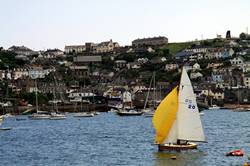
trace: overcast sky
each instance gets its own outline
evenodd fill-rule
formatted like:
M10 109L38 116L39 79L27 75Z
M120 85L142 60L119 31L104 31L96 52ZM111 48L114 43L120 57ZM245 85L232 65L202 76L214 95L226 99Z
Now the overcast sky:
M238 36L240 32L245 32L248 26L250 29L250 1L248 0L0 0L1 4L0 15L1 24L0 25L0 46L7 48L13 45L24 45L36 50L40 49L55 48L63 49L65 45L82 44L86 42L99 42L111 39L123 45L130 45L131 41L138 38L158 36L165 36L169 38L169 42L174 42L187 41L204 38L215 38L217 33L225 36L226 31L230 29L233 36Z

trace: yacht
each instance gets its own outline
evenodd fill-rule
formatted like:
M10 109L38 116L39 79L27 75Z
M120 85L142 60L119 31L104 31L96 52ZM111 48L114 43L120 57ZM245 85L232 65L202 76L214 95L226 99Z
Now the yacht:
M41 120L50 119L51 117L51 115L47 113L40 113L36 112L38 113L33 113L32 115L28 116L30 119L35 120Z

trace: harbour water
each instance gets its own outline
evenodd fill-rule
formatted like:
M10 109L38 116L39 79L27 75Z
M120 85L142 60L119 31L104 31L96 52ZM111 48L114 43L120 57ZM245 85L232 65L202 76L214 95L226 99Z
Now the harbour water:
M34 165L38 166L43 165L50 166L77 165L81 166L96 165L125 165L162 166L171 165L169 166L198 165L217 165L221 166L236 165L243 165L244 161L247 161L247 157L250 153L250 112L234 112L227 110L211 110L205 112L205 116L201 116L207 140L207 143L201 143L197 150L176 153L158 152L157 147L153 145L154 133L151 118L146 118L142 116L128 117L120 117L113 113L103 113L91 118L75 118L68 114L68 119L59 121L43 120L25 120L17 121L15 117L5 119L2 127L12 127L12 130L4 131L0 131L0 157L1 165L15 165L19 166ZM225 153L231 150L243 148L246 155L243 157L226 157ZM170 159L171 155L176 155L178 159L174 160Z

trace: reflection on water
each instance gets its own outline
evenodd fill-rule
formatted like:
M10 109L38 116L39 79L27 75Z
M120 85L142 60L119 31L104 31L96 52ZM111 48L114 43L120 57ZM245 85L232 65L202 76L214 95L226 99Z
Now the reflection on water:
M204 165L205 163L202 159L205 155L202 151L196 150L191 150L191 151L173 152L155 152L154 155L155 160L154 161L154 165L157 166L184 166L189 165L196 166ZM173 156L177 157L175 158L177 159L172 159Z

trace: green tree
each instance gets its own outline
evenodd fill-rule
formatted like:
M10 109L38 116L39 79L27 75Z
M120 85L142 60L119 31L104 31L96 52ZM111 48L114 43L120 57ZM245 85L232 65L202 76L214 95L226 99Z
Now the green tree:
M241 40L246 40L247 39L247 35L245 33L241 33L239 36Z

